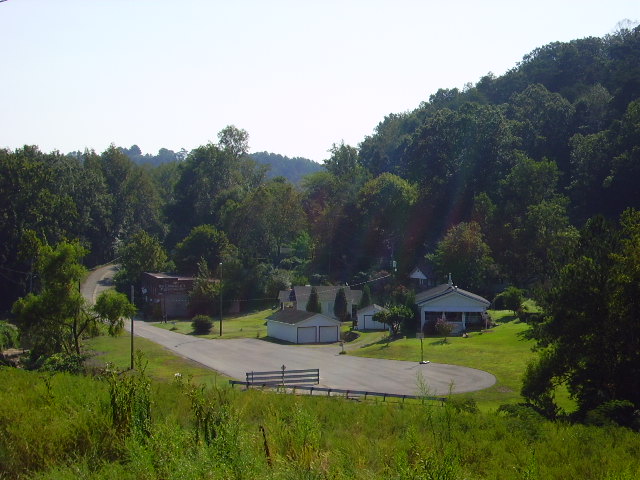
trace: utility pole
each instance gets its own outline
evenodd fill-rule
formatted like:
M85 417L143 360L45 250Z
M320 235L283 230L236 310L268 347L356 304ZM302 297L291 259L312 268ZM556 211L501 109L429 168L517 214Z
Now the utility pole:
M223 272L222 268L223 264L221 261L219 264L220 275L219 286L219 299L220 303L219 308L220 323L219 328L219 335L221 338L222 334L222 328L223 312L222 307L223 309L222 291L223 281Z
M130 369L133 370L134 366L134 315L132 315L131 318L131 323L130 332L131 336L130 341ZM134 304L134 287L135 286L131 285L131 303Z

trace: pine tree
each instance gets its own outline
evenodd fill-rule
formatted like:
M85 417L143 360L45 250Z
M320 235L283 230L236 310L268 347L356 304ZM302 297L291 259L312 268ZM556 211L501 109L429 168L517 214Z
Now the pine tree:
M363 291L360 303L359 302L358 308L361 309L373 304L373 302L370 289L368 285L363 286Z
M348 308L346 294L344 288L340 288L336 294L334 305L334 313L335 317L342 321L346 321L348 314Z
M310 312L321 313L321 306L316 288L312 287L311 291L306 307L306 311Z

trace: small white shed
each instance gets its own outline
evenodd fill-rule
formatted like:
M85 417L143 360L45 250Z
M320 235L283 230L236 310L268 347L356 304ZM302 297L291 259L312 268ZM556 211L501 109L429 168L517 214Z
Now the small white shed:
M293 343L299 344L320 343L328 343L337 342L340 337L340 332L341 322L337 320L324 315L311 312L302 311L291 308L285 308L275 313L267 318L267 332L268 336Z
M388 326L384 323L378 322L373 319L373 316L377 313L381 311L386 311L385 308L375 304L372 304L357 311L357 330L361 331L372 330L387 330Z

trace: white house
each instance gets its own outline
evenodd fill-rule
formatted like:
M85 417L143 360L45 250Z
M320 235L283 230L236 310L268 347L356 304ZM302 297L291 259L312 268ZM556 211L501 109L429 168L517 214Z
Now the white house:
M355 314L354 309L358 304L362 297L362 290L358 290L352 289L348 286L294 286L292 289L280 291L278 298L281 304L281 308L289 307L301 311L305 311L312 288L316 289L321 307L321 313L326 316L334 318L334 306L336 295L341 288L344 289L347 302L347 312L351 315Z
M422 290L436 286L436 276L433 265L425 261L422 261L410 272L409 277L417 290Z
M385 308L375 304L372 304L357 311L357 328L359 331L374 330L384 330L388 329L388 325L374 320L373 317L375 314L381 311L386 311Z
M340 338L340 329L341 323L338 319L331 318L322 314L298 310L291 308L285 308L273 314L267 318L267 332L268 336L279 339L298 344L319 343L328 343L337 342Z
M464 332L468 327L476 325L483 325L486 309L490 306L490 302L484 298L455 286L449 277L449 283L440 285L420 293L416 295L416 303L420 312L420 321L421 331L433 329L438 319L443 318L447 321L454 324L454 333Z

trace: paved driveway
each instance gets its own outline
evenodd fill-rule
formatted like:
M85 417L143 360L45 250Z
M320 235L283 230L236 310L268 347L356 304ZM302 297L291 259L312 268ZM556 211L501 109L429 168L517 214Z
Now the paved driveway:
M444 395L450 392L461 393L487 388L495 384L495 377L487 372L465 367L433 363L422 365L416 362L366 358L340 355L340 346L293 346L276 344L260 339L204 339L165 330L136 319L134 326L135 335L149 339L186 358L192 359L229 377L244 380L246 371L279 370L283 364L288 369L320 368L320 386L335 388L413 395L418 394L418 385L420 376L425 380L430 395ZM100 270L90 276L87 283L93 282L93 287L86 285L85 294L90 299L92 289L108 288L108 279L114 270Z
M320 368L320 385L327 387L414 395L418 393L418 379L421 374L429 389L429 393L435 395L447 394L450 390L457 393L466 392L487 388L495 383L495 377L487 372L470 368L434 363L423 365L413 362L366 358L340 355L340 346L293 346L276 344L260 339L203 339L162 329L141 321L136 321L134 327L135 334L151 340L185 357L196 361L230 377L243 380L247 371L279 370L283 364L289 369Z

